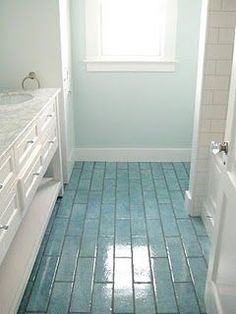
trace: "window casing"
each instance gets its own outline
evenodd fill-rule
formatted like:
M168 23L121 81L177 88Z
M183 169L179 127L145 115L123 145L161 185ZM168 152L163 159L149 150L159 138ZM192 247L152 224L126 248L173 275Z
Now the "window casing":
M175 71L176 57L176 35L177 13L177 0L85 0L86 17L86 54L85 61L88 71L154 71L168 72Z

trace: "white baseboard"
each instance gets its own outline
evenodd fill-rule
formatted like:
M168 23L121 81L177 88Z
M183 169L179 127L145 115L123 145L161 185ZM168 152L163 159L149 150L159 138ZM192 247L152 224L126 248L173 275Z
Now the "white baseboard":
M79 161L125 161L130 162L134 161L147 162L187 162L191 160L191 149L179 149L171 148L167 149L147 148L75 148L73 156L74 156L74 160Z

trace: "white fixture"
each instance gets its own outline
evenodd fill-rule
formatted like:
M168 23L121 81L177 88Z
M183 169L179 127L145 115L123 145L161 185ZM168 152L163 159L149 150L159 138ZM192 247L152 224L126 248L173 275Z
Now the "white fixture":
M11 314L16 312L28 280L44 234L53 208L59 193L63 194L63 184L61 154L60 127L58 109L58 99L59 89L37 89L30 94L14 93L14 102L18 102L16 106L0 106L0 227L0 313ZM0 94L0 97L11 97L11 95ZM19 102L28 98L27 107L24 102Z
M236 201L236 44L235 44L233 64L231 79L231 84L225 135L225 140L222 144L212 145L213 157L211 158L210 181L207 197L207 201L205 205L205 215L210 217L212 248L211 247L206 293L205 295L206 299L207 313L217 314L236 313L236 245L235 239L236 237L236 231L235 227L236 215L235 207Z

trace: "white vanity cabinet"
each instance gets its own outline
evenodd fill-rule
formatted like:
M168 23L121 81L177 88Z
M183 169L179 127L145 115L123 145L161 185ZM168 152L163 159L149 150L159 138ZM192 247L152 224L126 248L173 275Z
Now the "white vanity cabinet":
M59 90L52 90L48 93L48 97L42 97L42 103L40 103L40 91L38 91L37 108L31 107L30 119L13 141L0 157L0 292L0 313L9 314L17 313L17 308L34 263L43 236L53 208L59 193L63 194L63 185L60 140L60 128L58 106L58 96Z

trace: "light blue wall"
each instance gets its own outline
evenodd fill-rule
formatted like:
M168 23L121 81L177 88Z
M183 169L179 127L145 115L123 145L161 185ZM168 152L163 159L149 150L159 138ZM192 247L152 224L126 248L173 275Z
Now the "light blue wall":
M71 0L72 12L72 33L74 90L75 108L76 147L88 148L92 147L101 148L121 147L140 148L190 148L191 144L193 124L193 114L195 94L198 47L200 21L201 1L179 0L177 40L177 63L176 73L87 73L83 62L85 45L84 26L84 0Z

